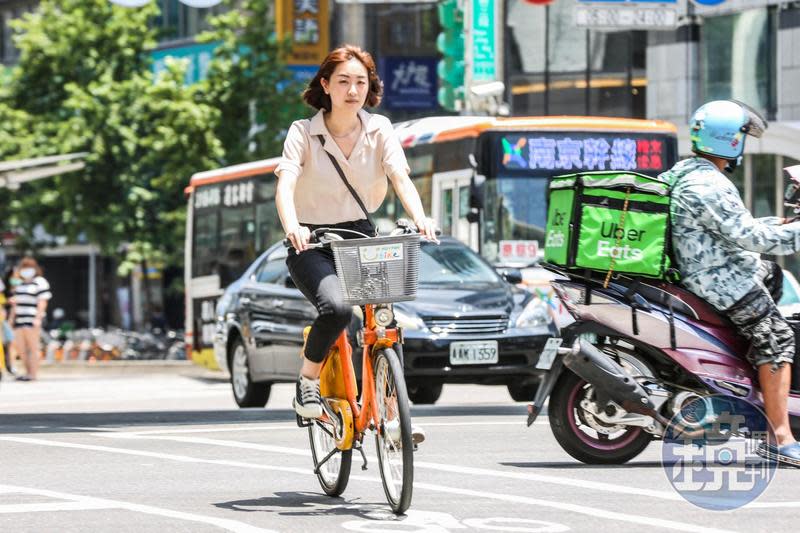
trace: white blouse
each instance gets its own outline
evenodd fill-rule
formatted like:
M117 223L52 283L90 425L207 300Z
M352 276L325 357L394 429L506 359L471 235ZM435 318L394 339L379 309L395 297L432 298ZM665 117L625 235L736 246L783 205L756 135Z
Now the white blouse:
M349 158L346 158L325 125L322 109L310 119L298 120L292 124L286 136L282 158L275 172L278 177L293 175L298 178L294 196L294 201L298 219L301 224L329 224L364 219L364 214L341 179L329 158L328 153L335 157L350 184L356 191L370 213L378 209L386 197L388 179L407 175L410 171L404 152L390 121L384 116L369 113L362 109L357 113L362 123L361 133ZM324 148L318 137L322 135L325 140Z

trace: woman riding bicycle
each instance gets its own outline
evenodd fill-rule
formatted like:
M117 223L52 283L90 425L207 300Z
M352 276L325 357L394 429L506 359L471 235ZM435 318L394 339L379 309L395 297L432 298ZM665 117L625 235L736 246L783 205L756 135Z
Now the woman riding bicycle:
M369 113L362 108L378 106L382 95L382 86L371 55L355 46L346 45L330 52L302 95L304 101L319 111L310 119L294 121L286 136L282 159L275 172L278 177L276 204L283 228L291 244L286 265L295 284L320 313L313 323L304 348L302 369L297 383L294 409L302 418L318 418L322 416L319 383L321 365L332 344L352 318L352 307L344 304L331 250L326 248L308 248L311 230L324 227L355 231L362 234L375 235L377 231L368 214L380 208L387 191L387 179L422 235L429 240L436 241L434 220L426 218L419 195L409 176L410 170L401 146L388 118ZM342 230L342 238L361 237Z

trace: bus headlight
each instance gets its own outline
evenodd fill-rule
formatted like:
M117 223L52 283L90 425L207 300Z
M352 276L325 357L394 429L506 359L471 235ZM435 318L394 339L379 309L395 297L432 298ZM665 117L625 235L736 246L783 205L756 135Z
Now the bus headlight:
M531 328L543 326L550 324L553 319L547 307L547 304L538 298L533 298L525 307L514 323L515 327L522 328Z
M419 330L424 328L424 323L419 317L414 314L395 307L394 310L394 317L398 326L406 330Z

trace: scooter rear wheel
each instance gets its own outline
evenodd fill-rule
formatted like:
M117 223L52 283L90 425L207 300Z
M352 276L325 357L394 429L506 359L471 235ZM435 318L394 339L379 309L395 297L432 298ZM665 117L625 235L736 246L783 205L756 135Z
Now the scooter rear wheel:
M566 452L574 458L586 464L623 464L638 456L650 443L652 436L639 427L627 427L610 435L606 435L593 430L586 422L586 417L592 415L585 412L579 403L587 394L591 386L585 381L570 371L566 371L559 379L550 398L548 409L550 427L557 441Z

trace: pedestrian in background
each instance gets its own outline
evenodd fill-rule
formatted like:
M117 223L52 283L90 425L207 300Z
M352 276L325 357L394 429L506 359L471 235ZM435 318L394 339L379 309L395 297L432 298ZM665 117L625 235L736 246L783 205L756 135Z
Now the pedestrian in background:
M11 350L14 337L12 329L8 321L8 299L6 295L7 288L3 280L0 278L0 368L13 376L15 375L13 368Z
M36 380L41 356L41 329L45 315L48 302L52 296L49 284L43 276L42 271L34 257L26 256L20 262L18 269L20 282L13 290L11 313L17 354L22 356L26 369L26 375L16 378L22 381Z
M2 280L0 278L0 379L3 373L6 369L5 359L6 361L7 346L10 340L7 333L6 311L5 306L6 302L5 291L5 286Z

